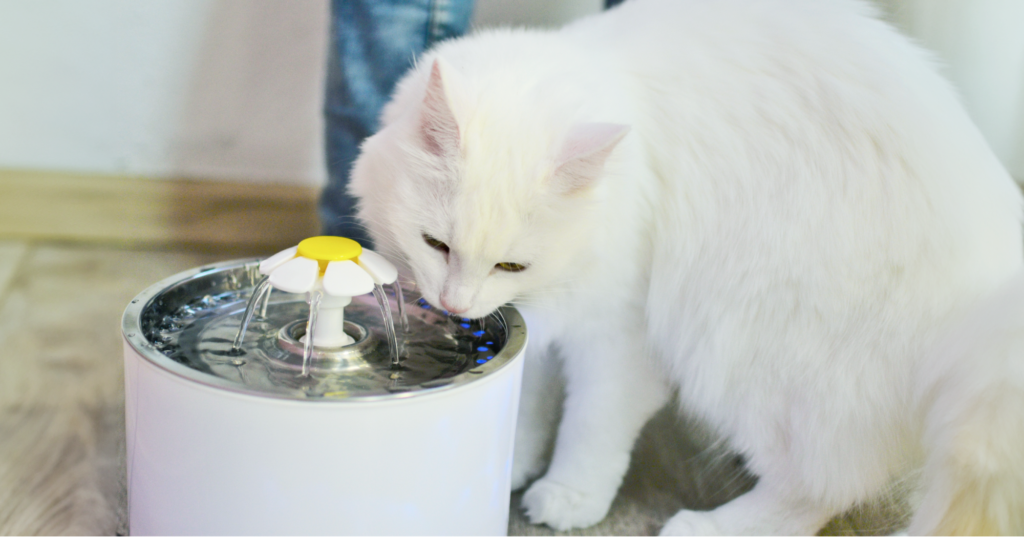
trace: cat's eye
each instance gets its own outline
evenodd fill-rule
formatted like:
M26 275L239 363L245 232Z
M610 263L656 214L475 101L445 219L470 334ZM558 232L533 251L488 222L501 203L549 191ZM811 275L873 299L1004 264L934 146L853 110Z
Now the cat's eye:
M422 237L425 243L432 248L441 252L445 254L448 254L450 250L448 246L443 242L423 232Z
M497 264L496 263L495 268L506 272L521 272L526 270L528 266L521 264L510 262L501 262Z

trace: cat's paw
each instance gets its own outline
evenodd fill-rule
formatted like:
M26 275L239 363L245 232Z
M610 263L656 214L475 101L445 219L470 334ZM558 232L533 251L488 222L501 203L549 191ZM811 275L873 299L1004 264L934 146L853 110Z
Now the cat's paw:
M704 536L723 535L722 531L716 523L710 512L705 512L686 510L682 510L667 521L660 532L660 536Z
M576 490L550 480L543 478L533 484L522 497L522 504L530 521L535 524L545 524L559 531L591 526L602 520L608 511L615 495L600 495Z

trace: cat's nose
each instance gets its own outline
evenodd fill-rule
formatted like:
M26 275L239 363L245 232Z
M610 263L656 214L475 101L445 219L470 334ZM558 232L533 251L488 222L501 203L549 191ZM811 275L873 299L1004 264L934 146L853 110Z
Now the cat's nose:
M473 303L476 290L471 281L457 271L452 271L448 275L439 295L439 299L444 309L453 314L460 314L470 310Z
M440 301L443 308L450 313L455 314L460 314L468 310L470 308L464 305L454 304L448 300L444 297L440 297Z

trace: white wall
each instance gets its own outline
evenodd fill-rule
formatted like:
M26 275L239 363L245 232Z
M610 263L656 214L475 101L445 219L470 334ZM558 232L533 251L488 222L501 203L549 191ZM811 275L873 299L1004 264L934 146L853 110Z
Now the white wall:
M327 0L4 0L0 10L0 168L56 169L160 177L189 177L317 185L324 180L321 103L327 36ZM888 9L892 19L941 54L949 63L948 74L962 90L969 109L996 150L1019 179L1024 179L1024 0L876 0ZM520 24L554 26L600 9L603 0L478 0L473 25Z
M187 177L318 184L324 180L321 107L329 10L326 0L90 0L6 0L0 4L0 167L94 172L159 177ZM555 25L599 8L600 0L479 0L475 22L479 26L507 23Z
M890 19L926 47L936 52L943 62L943 72L959 89L966 107L996 153L1018 181L1024 182L1024 0L879 0Z
M0 2L0 166L101 172L150 176L185 176L315 183L321 180L320 107L326 37L327 4L324 0L299 2L228 0L92 0L25 0Z

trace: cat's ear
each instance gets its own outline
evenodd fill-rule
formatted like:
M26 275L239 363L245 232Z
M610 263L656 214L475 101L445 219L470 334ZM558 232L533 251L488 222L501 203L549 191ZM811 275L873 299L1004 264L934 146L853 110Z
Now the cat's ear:
M568 133L556 162L556 167L553 180L558 191L565 193L576 191L589 185L599 176L610 153L628 132L630 128L625 125L605 123L581 123L572 127Z
M424 145L428 152L440 156L452 153L458 150L460 135L459 128L450 104L449 94L446 90L446 79L452 79L453 71L439 59L435 59L431 68L421 112L419 131Z

